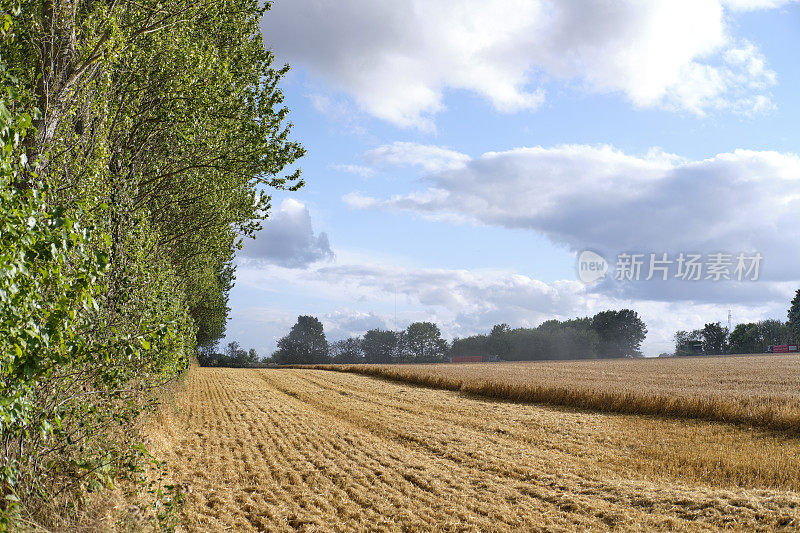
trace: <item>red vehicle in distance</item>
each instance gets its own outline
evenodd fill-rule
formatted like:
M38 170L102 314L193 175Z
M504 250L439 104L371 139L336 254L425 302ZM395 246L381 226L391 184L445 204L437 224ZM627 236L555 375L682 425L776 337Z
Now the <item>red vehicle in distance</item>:
M798 352L798 345L794 344L789 344L787 345L770 345L767 349L767 353L783 353Z

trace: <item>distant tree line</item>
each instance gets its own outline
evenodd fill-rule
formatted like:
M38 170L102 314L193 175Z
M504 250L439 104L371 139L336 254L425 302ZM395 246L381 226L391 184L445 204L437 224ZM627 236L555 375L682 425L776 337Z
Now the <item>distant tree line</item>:
M534 328L511 328L506 324L495 325L489 333L454 339L451 344L443 339L439 327L432 322L414 322L402 331L375 329L367 331L364 335L328 343L322 323L314 316L300 316L288 334L278 341L278 349L272 354L272 362L279 364L310 364L333 363L347 364L368 363L378 364L447 362L451 357L480 356L487 360L514 360L575 359L625 357L641 357L641 344L647 333L646 326L635 311L625 309L620 311L603 311L594 316L563 321L549 320Z
M216 351L216 345L212 348L199 351L197 358L200 366L209 367L253 368L267 366L271 361L267 358L262 358L253 347L246 351L238 342L232 341L227 344L224 350L220 353Z
M376 329L370 330L360 337L354 337L329 343L325 336L322 323L314 316L299 316L297 322L288 334L278 341L278 349L272 354L272 359L276 364L365 363L427 363L448 361L449 345L442 337L438 326L430 322L414 322L404 331L396 331Z
M617 311L603 311L592 317L579 318L561 321L555 319L546 321L535 328L520 328L512 329L506 324L495 325L489 335L477 335L453 340L450 351L451 356L486 355L494 359L518 361L527 360L612 358L617 357L642 357L641 344L646 337L647 327L635 311L628 309Z
M681 330L675 333L675 356L738 354L761 353L765 352L768 346L773 345L796 344L800 339L800 290L797 290L787 314L788 320L784 322L779 320L773 319L737 324L732 331L718 323L706 323L703 328L690 331Z

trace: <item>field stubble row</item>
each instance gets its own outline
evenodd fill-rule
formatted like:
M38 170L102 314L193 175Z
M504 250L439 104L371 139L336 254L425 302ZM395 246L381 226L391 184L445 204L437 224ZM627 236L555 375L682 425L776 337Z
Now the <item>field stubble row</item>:
M301 367L355 373L498 399L539 403L616 413L692 418L749 425L761 428L792 432L800 432L800 354L786 355L565 361L502 363L403 365L317 365Z
M351 374L302 370L237 370L193 368L173 410L165 410L151 444L169 464L176 481L187 488L187 501L181 512L184 526L191 531L232 529L237 531L426 530L434 531L587 530L705 530L723 527L744 530L792 529L800 525L800 499L792 489L800 477L793 457L800 455L800 444L792 439L781 440L770 432L748 431L730 425L590 413L465 397L461 394L389 382Z

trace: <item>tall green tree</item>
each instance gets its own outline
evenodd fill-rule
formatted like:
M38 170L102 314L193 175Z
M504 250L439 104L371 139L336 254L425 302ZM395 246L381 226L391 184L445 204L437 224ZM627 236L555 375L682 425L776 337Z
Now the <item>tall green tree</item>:
M759 325L755 323L742 323L736 325L729 337L730 352L736 354L746 354L763 352L765 348L759 329Z
M463 338L456 338L452 341L450 349L450 357L467 356L479 356L484 357L490 352L488 346L489 340L489 336L485 335L475 335Z
M599 342L597 348L597 352L600 357L641 357L641 344L646 337L647 329L645 324L634 310L624 309L619 311L604 311L596 314L592 319L592 327L598 336Z
M719 355L727 353L729 348L728 341L728 328L722 326L718 323L707 323L702 330L702 334L703 350L706 355Z
M366 363L390 363L394 362L394 356L398 341L398 336L396 332L377 329L366 331L362 341L362 347L364 354L364 359Z
M234 282L234 267L227 261L214 266L217 272L207 272L202 276L198 276L197 283L191 293L191 297L187 297L187 303L191 315L197 328L196 338L198 347L205 350L214 351L218 342L225 334L229 310L228 303L229 294Z
M96 222L111 235L110 305L116 297L138 288L126 266L137 261L138 251L166 260L181 286L202 345L222 337L227 313L227 296L232 280L232 256L241 238L255 235L270 206L269 189L294 190L302 185L298 169L284 176L280 173L304 153L302 147L288 138L287 112L278 83L289 67L273 67L273 55L262 43L259 22L268 6L249 0L225 2L171 0L154 2L73 3L55 1L27 4L31 21L8 56L13 59L11 67L31 88L41 111L33 121L38 133L28 148L30 158L42 153L40 173L57 180L65 205L87 194L108 206L105 218Z
M510 333L511 330L509 324L500 324L494 325L489 336L487 346L489 355L494 358L502 360L507 358L509 355L511 350Z
M510 346L509 360L579 359L592 358L597 354L598 335L593 329L591 319L583 318L563 321L553 319L544 322L535 328L517 328L509 332Z
M766 319L757 323L760 338L763 345L759 351L764 351L768 345L790 344L795 338L793 330L790 322L784 322L774 319Z
M413 361L421 363L441 362L446 359L447 351L447 343L441 336L441 332L436 324L429 322L414 322L407 327L406 334L406 342Z
M330 352L331 362L341 364L352 364L364 362L364 355L362 347L362 339L357 337L352 337L337 341L330 344Z
M788 316L788 325L793 341L796 342L800 341L800 289L798 289L795 294L794 298L792 300L787 314Z
M324 333L323 324L315 317L301 314L287 336L282 337L278 342L278 349L273 355L274 361L280 364L318 364L328 362L329 346Z

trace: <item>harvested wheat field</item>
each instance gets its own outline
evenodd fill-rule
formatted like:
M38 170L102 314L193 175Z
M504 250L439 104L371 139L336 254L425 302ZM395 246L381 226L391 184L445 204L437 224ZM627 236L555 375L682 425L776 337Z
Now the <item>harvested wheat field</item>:
M713 422L572 411L564 408L500 401L351 374L307 369L248 370L193 368L173 406L164 408L158 430L153 432L151 445L168 464L177 483L184 487L186 502L181 510L182 528L191 531L439 531L710 530L796 530L800 525L800 480L800 441L788 434Z
M496 398L552 404L619 413L661 415L739 423L785 431L800 431L800 354L780 355L563 361L500 363L413 365L317 365L305 367L358 373L450 390L454 390Z

